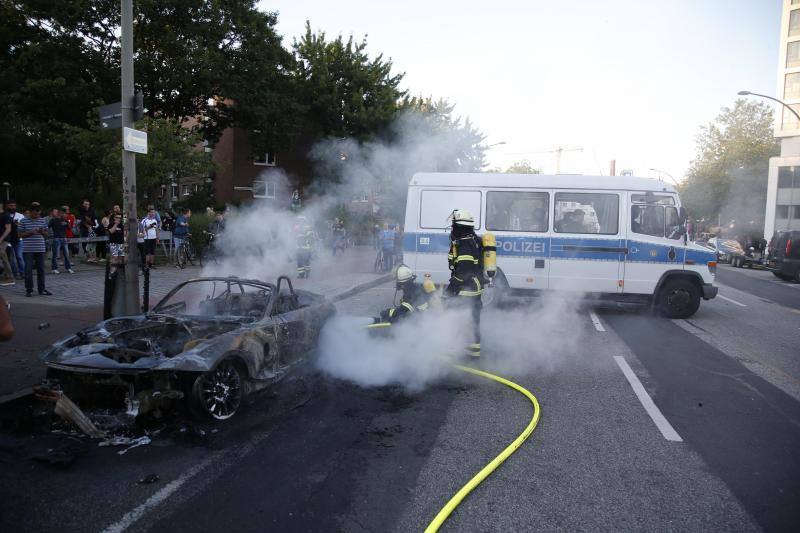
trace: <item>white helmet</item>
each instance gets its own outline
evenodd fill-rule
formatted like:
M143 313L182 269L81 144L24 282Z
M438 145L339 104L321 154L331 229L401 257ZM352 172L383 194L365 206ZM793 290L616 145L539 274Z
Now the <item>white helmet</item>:
M413 280L415 277L412 271L408 266L404 265L400 265L397 269L396 274L396 279L397 283L404 283Z
M451 215L452 221L454 225L459 225L471 227L474 227L475 223L473 215L469 211L461 209L455 209Z

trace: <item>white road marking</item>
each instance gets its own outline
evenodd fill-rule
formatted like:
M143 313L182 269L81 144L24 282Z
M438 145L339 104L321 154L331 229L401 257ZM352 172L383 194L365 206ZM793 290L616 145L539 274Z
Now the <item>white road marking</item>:
M266 430L256 434L251 440L233 451L227 450L219 451L197 464L153 494L142 504L125 514L121 519L105 528L101 533L120 533L124 532L148 513L153 511L189 481L205 470L211 467L220 465L218 475L225 470L253 451L257 446L271 434L271 430ZM209 483L215 479L216 475L206 475L205 483ZM195 488L200 488L204 486L204 482L195 482Z
M735 300L720 294L716 295L722 299L732 303L741 307L747 307L747 305L739 302Z
M794 284L791 282L782 281L776 280L772 280L771 282L781 286L782 287L788 287L796 289L800 289L800 284Z
M215 454L190 469L182 475L169 483L155 493L143 503L123 516L120 520L104 529L102 533L120 533L126 530L143 516L147 512L161 504L183 485L192 478L206 468L218 458Z
M594 311L589 311L589 315L592 322L596 330L600 332L604 332L606 331L599 318Z
M677 442L682 442L683 440L660 411L646 391L638 378L628 364L624 357L620 356L614 356L615 360L633 389L640 402L663 436L667 440Z

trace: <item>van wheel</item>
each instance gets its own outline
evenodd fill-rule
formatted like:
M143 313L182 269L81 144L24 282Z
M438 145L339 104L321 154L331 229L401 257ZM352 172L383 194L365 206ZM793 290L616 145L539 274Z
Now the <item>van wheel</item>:
M700 290L696 284L684 279L674 279L666 282L659 291L657 298L656 307L661 315L670 318L688 318L695 314L700 305L701 295Z

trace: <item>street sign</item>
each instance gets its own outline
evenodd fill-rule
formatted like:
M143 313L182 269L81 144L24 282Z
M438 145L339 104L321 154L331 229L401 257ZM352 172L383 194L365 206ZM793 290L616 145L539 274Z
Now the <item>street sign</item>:
M109 104L97 108L101 126L104 129L116 129L122 127L122 118L121 101ZM137 92L134 97L133 101L134 117L135 122L143 118L145 110L143 104L143 93Z
M145 132L125 127L123 130L123 146L124 150L142 154L147 154L147 133Z
M102 106L98 110L101 126L104 129L114 129L122 127L121 116L122 118L121 106L121 102L118 102Z

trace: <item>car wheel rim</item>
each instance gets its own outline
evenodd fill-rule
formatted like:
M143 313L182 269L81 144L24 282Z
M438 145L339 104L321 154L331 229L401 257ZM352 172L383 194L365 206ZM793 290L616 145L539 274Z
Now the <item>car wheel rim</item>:
M691 297L688 291L684 289L674 289L670 294L668 298L668 303L670 307L676 310L682 310L688 307Z
M241 400L241 379L238 371L229 363L224 363L202 377L199 390L201 404L207 413L215 419L223 420L233 416L240 406Z

